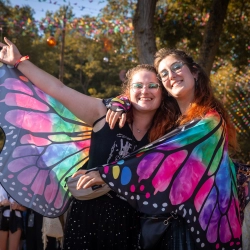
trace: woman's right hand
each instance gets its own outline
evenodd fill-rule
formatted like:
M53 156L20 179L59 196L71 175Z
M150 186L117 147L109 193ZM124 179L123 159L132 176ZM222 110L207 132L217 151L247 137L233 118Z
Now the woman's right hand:
M124 125L126 121L126 113L125 113L122 111L113 111L109 109L107 112L106 117L106 121L109 123L110 129L113 129L115 125L118 121L119 119L119 126L121 129Z
M11 65L15 65L15 64L21 57L21 55L19 51L15 45L9 40L5 37L4 38L4 42L5 40L6 44L0 42L0 48L1 46L0 55L0 61L6 64Z

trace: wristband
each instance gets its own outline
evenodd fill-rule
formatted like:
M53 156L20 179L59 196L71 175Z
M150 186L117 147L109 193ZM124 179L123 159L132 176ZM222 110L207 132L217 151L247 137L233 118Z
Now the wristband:
M21 62L29 59L29 56L27 55L25 56L20 56L22 57L18 60L17 61L14 65L14 69L15 67L16 69Z
M107 108L113 110L111 111L119 112L121 111L125 113L131 108L131 104L129 99L125 96L119 96L115 98L104 99L103 102Z

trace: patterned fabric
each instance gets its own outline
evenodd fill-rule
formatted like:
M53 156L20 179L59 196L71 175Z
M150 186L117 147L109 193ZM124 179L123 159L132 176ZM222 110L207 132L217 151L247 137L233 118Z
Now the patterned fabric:
M127 157L123 160L111 164L105 165L100 169L100 173L104 181L109 184L112 189L120 195L125 197L130 204L141 212L154 215L174 212L185 219L198 247L202 249L241 249L241 226L239 204L237 193L236 174L235 167L228 154L228 144L225 123L219 114L215 112L209 112L204 119L194 121L173 131L155 142L143 148Z
M131 107L131 104L129 100L126 96L119 96L115 98L111 98L103 100L103 101L107 108L112 109L110 110L115 111L117 112L122 111L126 113Z
M70 198L70 194L67 188L65 178L70 176L80 168L88 159L90 143L90 136L92 129L85 123L76 117L60 103L37 88L23 75L18 70L0 63L0 125L4 132L6 138L4 146L0 156L0 182L8 193L20 204L48 217L57 217L65 212L69 204Z

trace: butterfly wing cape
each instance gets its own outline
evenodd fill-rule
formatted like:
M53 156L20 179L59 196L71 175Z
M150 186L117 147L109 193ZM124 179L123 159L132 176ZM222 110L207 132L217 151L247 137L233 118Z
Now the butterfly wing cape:
M4 64L0 63L0 125L5 135L5 140L3 148L0 155L0 182L8 193L19 203L47 217L56 217L65 212L69 204L71 195L67 188L65 177L71 176L75 172L87 161L89 152L91 128L85 123L76 117L60 103L37 88L24 76L17 70Z
M241 249L241 229L238 200L236 186L236 178L235 167L228 155L228 146L225 123L219 114L215 112L209 112L204 119L194 121L181 127L170 133L153 143L132 154L124 159L109 165L105 165L99 170L103 179L112 189L125 198L135 208L144 213L151 215L160 215L174 212L185 219L188 225L198 247L202 249Z

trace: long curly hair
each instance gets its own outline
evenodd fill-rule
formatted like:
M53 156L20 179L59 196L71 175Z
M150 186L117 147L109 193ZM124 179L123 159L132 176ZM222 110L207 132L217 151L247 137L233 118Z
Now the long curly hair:
M176 109L179 110L176 100L168 101L174 98L168 96L167 92L160 81L159 81L162 91L162 101L160 106L157 110L153 118L151 126L149 132L149 141L153 141L159 138L165 134L175 126L175 121L179 118L180 112L172 111ZM130 98L130 86L132 82L132 78L137 72L142 71L147 71L155 73L157 76L157 72L154 66L147 64L141 64L129 70L126 74L126 79L123 83L122 88L122 94ZM133 121L133 107L127 112L127 122L131 124Z
M183 61L192 73L196 73L198 77L195 83L195 92L194 99L192 104L185 115L180 115L176 121L176 125L179 124L183 124L196 118L203 118L206 113L212 110L216 110L222 116L226 123L228 135L229 144L230 148L236 151L239 149L236 137L236 132L235 128L230 119L228 114L223 105L214 95L212 90L211 83L210 79L202 67L194 61L192 57L185 52L181 50L175 49L170 49L164 48L155 53L154 67L158 69L160 62L168 56L174 56L178 60ZM177 116L178 110L176 114Z

